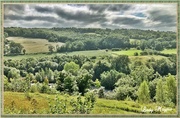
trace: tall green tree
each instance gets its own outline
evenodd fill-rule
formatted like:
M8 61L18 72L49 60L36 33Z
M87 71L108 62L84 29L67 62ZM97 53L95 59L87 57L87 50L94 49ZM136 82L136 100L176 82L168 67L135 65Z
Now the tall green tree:
M130 61L127 55L121 55L117 57L115 57L112 61L112 67L117 71L122 72L128 74L130 73L129 63Z
M174 76L170 74L168 74L168 76L166 78L167 92L167 98L172 102L175 104L176 104L177 100L176 102L177 89L175 76Z
M140 66L134 67L136 68L131 71L131 75L135 80L138 86L139 85L144 81L144 80L149 82L150 81L153 79L154 75L154 70L152 68L148 68L146 65L142 65Z
M83 96L85 92L86 93L88 88L90 88L90 86L92 83L92 76L94 75L90 74L87 70L80 70L77 75L77 85L79 89L79 92L82 93Z
M101 85L105 87L105 89L112 90L115 88L115 83L118 81L119 77L120 79L123 74L118 72L115 70L109 70L111 71L103 72L101 75Z
M137 93L138 97L138 101L141 103L148 103L150 100L150 92L149 94L150 90L149 92L149 87L146 81L143 81L140 86Z
M156 88L156 96L155 97L157 102L161 103L165 103L167 99L167 92L165 87L166 87L164 82L163 81L161 77L158 81Z

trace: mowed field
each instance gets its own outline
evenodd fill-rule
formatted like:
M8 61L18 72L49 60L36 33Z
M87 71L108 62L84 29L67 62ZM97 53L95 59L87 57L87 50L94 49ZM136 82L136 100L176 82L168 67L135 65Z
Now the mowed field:
M51 45L55 47L55 49L57 44L59 47L65 44L60 42L55 43L57 42L48 42L48 40L44 39L35 38L31 38L17 37L8 37L7 39L11 41L14 41L16 43L20 43L25 49L27 54L28 53L34 53L45 52L49 52L48 46Z
M5 114L9 114L10 113L15 114L21 112L19 113L27 114L31 114L32 110L36 108L37 113L40 114L47 114L49 110L48 99L48 98L52 100L55 98L55 95L44 94L38 93L32 93L30 94L31 98L31 100L28 100L25 95L24 93L16 92L4 92L4 107L5 105L4 112ZM154 103L145 104L141 104L137 102L133 101L124 101L110 100L97 98L94 109L91 112L91 114L141 114L142 112L142 110L145 106L147 109L151 109L156 110L159 105ZM161 113L163 114L176 113L176 109L174 108L173 108L168 111L164 112ZM69 103L71 99L75 99L78 97L76 96L68 96L68 101ZM58 97L63 100L66 98L65 95L61 94L61 96L59 93ZM36 105L38 106L34 107L32 103L32 102L34 98L37 102ZM69 105L67 103L67 109L70 109ZM169 109L166 107L162 106L163 109ZM149 114L148 111L147 114ZM13 107L12 105L13 102Z

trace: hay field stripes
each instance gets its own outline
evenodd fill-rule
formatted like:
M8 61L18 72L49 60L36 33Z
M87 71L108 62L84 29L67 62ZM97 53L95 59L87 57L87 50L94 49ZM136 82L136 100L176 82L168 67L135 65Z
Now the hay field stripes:
M51 45L55 47L55 49L57 44L59 47L65 44L61 42L55 43L57 42L48 42L48 40L44 39L35 38L31 38L15 37L8 37L7 39L11 41L14 41L16 43L20 43L25 49L27 54L28 53L34 53L45 52L49 52L48 46Z

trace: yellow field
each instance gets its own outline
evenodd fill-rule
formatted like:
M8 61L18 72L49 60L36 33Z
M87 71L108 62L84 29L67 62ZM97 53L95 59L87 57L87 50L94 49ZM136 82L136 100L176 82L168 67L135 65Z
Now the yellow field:
M24 93L16 92L4 92L4 113L7 114L33 114L32 110L36 109L37 114L47 114L49 110L48 100L47 98L51 99L52 101L55 97L55 95L44 94L38 93L32 93L30 94L32 98L29 100L26 98ZM147 107L149 109L153 109L155 110L158 105L159 107L159 105L155 103L143 104L139 104L138 102L132 101L124 101L110 100L97 98L94 109L91 112L91 114L141 114L141 113L143 107ZM173 108L169 111L165 112L161 112L161 114L175 114L177 109ZM70 101L71 99L75 99L78 97L76 96L68 96L68 101ZM59 93L58 97L61 99L65 99L65 95L60 95ZM35 107L32 103L33 99L37 101L36 105ZM165 109L167 109L167 107L161 106ZM66 107L70 108L68 103L68 106Z
M54 46L56 49L56 45L60 46L59 47L63 45L64 45L64 43L58 42L59 43L53 42L48 42L48 40L44 39L35 38L31 38L17 37L8 37L7 39L11 41L14 41L15 43L19 43L26 49L26 53L32 53L45 52L49 52L48 47L50 45Z

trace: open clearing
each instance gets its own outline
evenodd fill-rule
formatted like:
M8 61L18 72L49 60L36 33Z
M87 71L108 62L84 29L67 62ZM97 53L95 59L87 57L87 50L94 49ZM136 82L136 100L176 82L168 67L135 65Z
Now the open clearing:
M169 54L177 54L177 49L166 49L162 51L162 53Z
M136 51L140 56L140 52L143 52L141 50L131 49L130 50L126 50L118 51L113 51L112 54L123 55L133 56Z
M31 113L32 109L34 109L33 105L31 104L33 99L35 99L37 102L37 107L36 105L37 113L41 114L45 114L47 113L49 108L48 104L48 100L47 97L51 99L55 99L55 95L44 94L36 93L32 93L30 94L32 98L29 100L26 98L24 93L14 92L4 92L4 104L5 108L4 111L6 115L9 111L9 110L12 111L12 101L14 105L14 106L17 111L19 111L19 110L24 113ZM101 99L97 98L97 103L96 101L95 106L91 113L92 114L141 114L141 111L143 107L147 107L149 110L150 108L155 110L158 105L154 103L146 104L143 105L133 101L121 101L113 100ZM68 99L69 102L72 99L76 99L77 96L69 96ZM170 113L176 113L176 111L174 108L170 111L166 112L167 114ZM65 99L65 96L63 95L59 95L57 96L61 99ZM163 108L165 108L164 106Z
M143 59L149 59L153 57L153 58L158 59L166 58L166 57L158 55L154 55L140 56L141 55L137 56L134 56L135 51L136 52L140 53L142 51L140 50L131 49L126 51L125 50L119 51L112 51L110 50L106 52L105 50L95 50L81 51L77 51L64 53L60 53L44 54L29 54L25 55L9 56L4 56L4 59L12 59L19 60L25 58L23 59L30 58L36 58L47 57L51 57L56 55L58 56L63 55L67 55L71 56L76 55L82 55L90 57L95 56L112 56L123 55L127 55L131 58L130 59L138 58ZM176 49L172 49L172 50L161 51L164 53L168 53L172 52L172 53L176 54Z
M48 42L48 40L44 39L35 38L31 38L17 37L8 37L7 39L11 41L14 41L16 43L20 43L25 49L27 54L28 53L34 53L45 52L49 52L48 46L51 45L55 47L55 49L57 44L59 47L65 44L61 42Z

